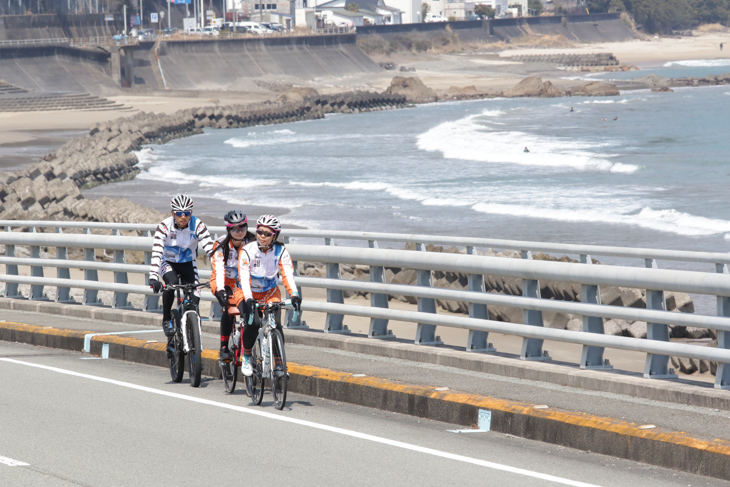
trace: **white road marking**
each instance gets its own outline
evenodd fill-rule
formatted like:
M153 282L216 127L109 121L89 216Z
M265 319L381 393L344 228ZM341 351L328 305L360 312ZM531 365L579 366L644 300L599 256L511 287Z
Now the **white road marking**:
M135 334L138 333L155 333L163 331L161 330L137 330L133 331L123 331L119 332L99 333L92 333L84 335L84 345L83 352L90 353L91 339L96 336L113 335Z
M7 457L1 456L0 457L0 463L13 467L16 466L29 466L29 464L24 462L12 459Z
M576 487L599 487L594 484L590 484L510 466L441 451L360 432L271 413L259 409L237 406L152 388L131 383L81 373L60 368L31 363L8 358L0 358L1 361L47 370L67 375L115 385L131 389L217 407L254 415L274 420L286 422L338 434L425 454L502 471Z

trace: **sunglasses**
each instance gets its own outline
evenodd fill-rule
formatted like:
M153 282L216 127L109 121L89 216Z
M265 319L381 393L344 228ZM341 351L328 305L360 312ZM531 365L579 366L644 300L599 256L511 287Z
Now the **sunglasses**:
M230 232L245 232L247 229L247 225L241 225L239 226L232 226L228 227Z
M274 235L272 232L267 232L263 230L258 230L257 229L256 234L261 236L270 237Z
M192 213L192 211L177 211L173 213L176 215L174 216L181 217L189 217Z

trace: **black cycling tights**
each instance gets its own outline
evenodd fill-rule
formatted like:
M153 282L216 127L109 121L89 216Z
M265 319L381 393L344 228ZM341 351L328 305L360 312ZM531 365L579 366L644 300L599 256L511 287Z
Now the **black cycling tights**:
M162 276L163 281L168 284L188 284L196 282L196 270L192 262L178 263L166 262L171 270ZM163 321L169 321L171 318L171 310L175 297L175 292L172 290L162 292L163 310ZM199 301L199 297L194 296L194 302L197 307ZM180 277L180 282L178 282L178 274Z
M258 311L255 315L254 322L252 325L245 325L243 333L243 342L244 350L251 350L256 340L260 326L262 317L260 317ZM283 332L281 324L281 311L276 309L275 316L275 322L277 327L282 333L283 338Z

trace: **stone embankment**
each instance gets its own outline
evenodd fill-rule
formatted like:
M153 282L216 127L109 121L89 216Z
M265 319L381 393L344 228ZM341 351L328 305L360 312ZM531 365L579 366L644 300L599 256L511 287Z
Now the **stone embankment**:
M587 96L617 96L621 93L614 84L597 81L583 83L563 90L557 87L549 81L544 81L539 77L530 76L524 79L514 87L500 92L479 92L474 85L462 88L452 87L444 94L438 98L442 100L454 100L475 99L493 97L542 97Z
M711 75L699 78L695 77L668 78L657 76L653 74L643 77L634 79L633 82L656 92L672 92L672 87L702 87L709 86L726 85L730 84L730 73L718 75Z
M613 54L607 53L599 53L595 54L536 54L512 56L508 59L525 63L548 63L564 67L581 67L614 66L619 66L619 61Z
M101 184L133 178L140 170L137 157L133 152L146 144L161 143L199 133L206 127L229 128L278 123L321 118L328 113L350 113L406 107L406 97L397 94L357 92L335 95L320 95L314 90L293 90L282 94L278 101L251 105L239 105L181 110L169 116L142 112L132 116L94 125L86 136L71 140L54 153L48 154L39 162L17 172L0 174L0 219L63 220L72 219L115 222L157 222L161 215L157 211L120 199L86 200L79 190Z

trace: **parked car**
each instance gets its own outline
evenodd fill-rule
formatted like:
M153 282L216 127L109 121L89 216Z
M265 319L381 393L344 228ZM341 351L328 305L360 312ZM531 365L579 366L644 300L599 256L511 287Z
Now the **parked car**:
M190 35L200 35L200 36L204 35L203 32L203 30L199 27L193 27L195 28L190 28L185 31L185 34Z
M241 22L237 25L242 25L248 28L250 33L258 34L259 35L263 35L268 34L274 32L257 22L252 22Z
M425 22L448 22L447 18L441 15L437 14L434 14L428 13L424 21Z
M233 32L243 34L250 33L250 31L249 27L245 26L236 26L232 28L231 32Z
M270 30L274 32L285 32L286 28L282 25L278 23L274 22L270 22L272 23L261 23L261 25Z
M154 40L156 36L154 29L142 29L137 31L137 37L139 41L145 41Z
M175 28L166 28L162 30L161 33L163 37L169 37L174 35L177 34L177 29Z
M213 27L205 27L203 30L203 35L212 36L217 36L219 35L219 31L217 28Z

